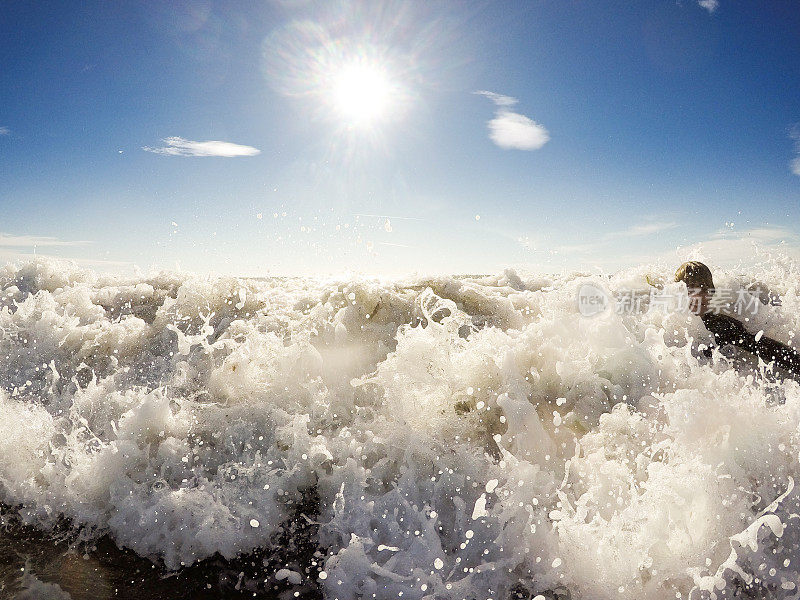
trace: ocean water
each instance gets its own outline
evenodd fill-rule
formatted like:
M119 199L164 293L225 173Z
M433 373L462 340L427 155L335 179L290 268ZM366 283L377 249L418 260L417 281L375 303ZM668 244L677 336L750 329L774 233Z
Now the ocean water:
M508 271L494 276L332 280L291 278L255 280L166 273L119 279L46 259L0 269L0 500L14 520L45 535L57 531L84 545L105 539L150 561L159 574L182 573L214 560L234 566L246 556L251 568L235 584L249 593L332 598L514 598L633 599L761 597L800 597L800 489L800 386L761 364L717 352L707 358L699 349L711 339L699 318L654 302L653 297L686 298L683 284L668 283L673 266L645 265L611 275L534 276ZM800 330L800 265L775 258L746 273L715 270L715 283L756 301L747 328L789 343ZM635 290L645 298L639 311L606 311L589 319L579 313L576 295L586 282L603 287L614 297ZM69 595L41 574L26 572L15 585L30 598L38 588Z

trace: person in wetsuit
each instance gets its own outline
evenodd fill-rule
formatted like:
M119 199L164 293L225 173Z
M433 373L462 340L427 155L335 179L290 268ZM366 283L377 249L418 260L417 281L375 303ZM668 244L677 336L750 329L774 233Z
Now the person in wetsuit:
M777 366L790 372L796 377L800 377L800 354L788 346L768 337L759 337L747 331L742 323L731 316L720 314L709 309L709 304L714 292L711 270L702 262L690 261L680 266L675 275L675 282L683 281L686 285L689 295L689 307L692 312L700 317L708 331L713 334L717 346L733 345L759 357L767 363L774 362Z

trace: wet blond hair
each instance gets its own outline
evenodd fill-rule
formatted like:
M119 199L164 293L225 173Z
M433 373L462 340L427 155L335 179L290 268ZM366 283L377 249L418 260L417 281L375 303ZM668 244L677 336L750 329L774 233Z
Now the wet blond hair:
M675 274L675 281L678 282L682 281L686 284L687 288L700 290L713 293L714 287L712 275L708 266L701 262L695 261L690 261L682 264L677 270Z

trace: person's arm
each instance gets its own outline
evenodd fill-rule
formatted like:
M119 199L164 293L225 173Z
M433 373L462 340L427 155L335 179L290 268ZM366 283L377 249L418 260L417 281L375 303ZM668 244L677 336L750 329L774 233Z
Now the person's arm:
M717 345L733 345L741 348L761 358L766 362L774 362L778 366L800 377L800 354L793 349L771 338L765 337L756 340L756 336L746 330L741 322L731 317L720 315L710 315L703 318L706 327L714 336Z
M796 375L800 376L800 354L795 350L771 338L763 337L755 343L756 348L754 353L767 362L774 361L776 365Z

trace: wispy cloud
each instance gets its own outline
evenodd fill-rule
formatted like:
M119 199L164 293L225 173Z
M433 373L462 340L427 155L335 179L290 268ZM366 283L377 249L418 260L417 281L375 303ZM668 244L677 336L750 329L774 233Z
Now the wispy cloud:
M580 255L586 254L587 255L594 255L602 244L599 242L595 243L591 242L586 243L553 245L552 249L553 253L557 254Z
M511 106L516 104L519 102L516 98L499 94L492 92L484 90L473 92L477 95L481 95L486 97L493 101L497 106Z
M671 221L669 222L653 222L634 225L625 230L609 233L604 236L605 240L652 235L670 229L677 227L677 223Z
M0 135L10 135L11 131L9 127L5 126L0 126Z
M705 9L710 13L714 13L719 5L719 0L698 0L698 4Z
M664 256L670 255L687 260L702 260L722 266L737 265L750 265L763 260L767 256L775 254L788 256L796 260L800 258L800 237L789 228L778 226L762 226L740 231L732 230L725 230L714 233L708 239L685 246L681 246Z
M612 272L642 264L662 264L673 269L686 260L700 260L713 267L738 268L749 268L771 257L786 256L800 261L800 235L787 227L766 225L742 230L728 228L699 237L694 241L669 248L665 241L641 242L633 249L621 250L607 240L599 239L596 243L556 244L544 245L544 249L554 256L548 263L549 268L559 264L570 269L601 268Z
M422 217L408 216L400 216L382 215L372 214L358 213L354 213L354 216L358 217L371 218L385 219L400 220L417 220L421 221L426 220Z
M796 123L790 130L789 136L794 142L794 148L797 155L795 158L790 161L790 168L793 174L800 176L800 123Z
M173 156L216 157L235 157L254 156L259 154L260 150L254 147L221 141L193 141L178 137L168 137L162 140L166 146L156 148L147 146L141 148L146 151L158 154Z
M577 241L564 243L561 238L548 241L538 240L535 245L527 236L520 237L515 241L526 250L539 250L554 255L559 255L576 264L606 266L613 265L617 267L621 265L627 265L628 256L623 253L623 247L627 252L631 246L638 246L642 245L647 248L663 245L663 239L655 238L644 242L638 240L647 236L652 236L678 227L677 222L665 220L657 220L653 217L641 223L634 224L625 229L592 236L584 236ZM644 258L645 252L639 258Z
M711 236L711 240L736 239L746 239L761 244L786 243L793 243L799 240L797 233L787 227L774 225L776 226L765 225L760 227L754 227L746 230L738 231L731 229L726 229L718 231Z
M578 254L585 253L589 254L601 251L605 252L615 247L614 242L621 240L633 240L637 238L654 235L678 227L677 223L673 221L645 221L647 222L632 225L626 229L599 234L591 240L570 244L556 244L552 246L555 251L561 253ZM518 241L522 246L527 247L522 238Z
M0 233L0 247L26 248L39 247L78 246L90 245L92 242L87 241L76 241L62 240L58 238L46 236L15 235Z
M511 111L509 107L514 105L519 101L515 98L484 90L473 92L488 98L497 106L495 117L488 122L489 134L490 139L498 146L505 149L534 150L539 149L551 139L548 130L542 125L522 114Z
M407 245L403 244L386 242L378 242L378 246L379 245L404 248L411 248L412 246Z
M77 248L94 244L92 241L80 240L65 240L51 236L19 235L0 233L0 266L9 263L21 264L38 259L52 260L64 264L73 263L77 265L107 272L116 272L124 268L129 268L133 266L132 262L112 260L92 255L97 253L93 251L89 252L90 256L86 257L77 257L61 256L57 253L72 251L59 248ZM50 249L41 253L40 249Z
M43 253L20 252L2 249L4 248L0 247L0 265L10 263L23 264L38 259L42 259L51 260L61 264L68 264L72 263L82 267L87 267L98 270L108 272L118 272L120 269L133 267L135 264L127 261L118 261L99 258L72 258Z

